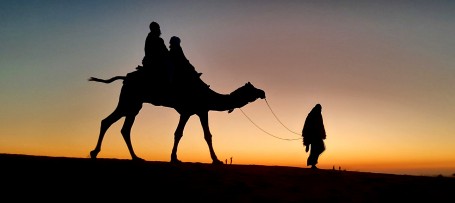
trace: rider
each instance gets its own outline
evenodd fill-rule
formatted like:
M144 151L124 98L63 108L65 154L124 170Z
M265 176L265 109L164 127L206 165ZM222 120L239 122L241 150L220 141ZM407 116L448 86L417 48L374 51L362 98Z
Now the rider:
M180 72L185 75L188 75L192 77L194 76L199 77L202 73L197 73L194 67L189 61L184 54L184 53L180 44L181 41L179 37L173 36L170 40L170 57L176 67L179 67L179 72Z
M155 69L159 75L166 74L168 79L167 83L168 82L172 82L173 74L173 67L169 60L169 52L163 40L160 36L161 36L161 32L160 25L156 22L152 21L149 26L150 32L149 32L145 41L145 48L144 46L145 55L142 61L142 64L145 70L150 70ZM140 66L138 69L142 69Z
M193 84L204 84L204 86L208 86L200 79L201 74L203 73L198 73L195 69L195 68L189 61L186 57L184 53L180 44L181 41L179 37L173 36L170 40L170 58L172 61L176 69L175 70L175 78L178 80L175 82L179 82L184 85L188 85L188 83ZM194 82L198 82L199 83L194 83Z

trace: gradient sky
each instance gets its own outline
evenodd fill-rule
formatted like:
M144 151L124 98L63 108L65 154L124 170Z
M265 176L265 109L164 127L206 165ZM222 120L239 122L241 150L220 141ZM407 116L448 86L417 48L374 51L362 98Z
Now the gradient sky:
M307 114L315 104L320 103L327 133L327 149L320 157L319 168L341 167L348 170L409 174L438 174L451 175L455 173L455 12L455 4L451 1L226 1L102 1L14 0L10 1L0 0L0 152L51 156L86 157L97 143L100 121L114 110L122 83L118 81L110 84L87 82L90 76L106 78L131 72L141 61L149 23L154 20L161 25L162 37L167 45L171 36L180 36L184 53L214 91L226 94L249 82L266 92L267 100L276 115L291 130L300 133ZM234 164L276 165L306 167L307 154L300 140L287 141L275 138L257 128L238 108L232 113L211 111L208 115L215 151L221 161L233 157ZM132 142L138 156L150 161L169 161L173 142L173 134L178 122L178 113L172 109L145 104L132 129ZM209 152L197 117L191 117L179 146L178 157L185 162L211 163ZM268 133L287 139L301 137L289 131L278 122L264 100L258 100L242 108L243 112ZM120 132L123 119L111 127L105 137L99 158L131 159Z

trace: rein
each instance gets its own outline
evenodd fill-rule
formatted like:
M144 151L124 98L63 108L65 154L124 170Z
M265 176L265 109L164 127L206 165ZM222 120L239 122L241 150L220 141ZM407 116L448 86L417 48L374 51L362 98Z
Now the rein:
M284 138L274 135L273 134L268 132L256 124L251 118L246 115L244 111L240 108L239 108L240 110L249 121L259 129L265 133L273 137L278 139L290 141L296 140L300 140L303 138ZM292 133L298 135L302 135L298 133L291 130L283 124L279 118L276 115L270 106L267 100L265 99L263 100L265 100L268 107L274 116L281 125L286 129Z

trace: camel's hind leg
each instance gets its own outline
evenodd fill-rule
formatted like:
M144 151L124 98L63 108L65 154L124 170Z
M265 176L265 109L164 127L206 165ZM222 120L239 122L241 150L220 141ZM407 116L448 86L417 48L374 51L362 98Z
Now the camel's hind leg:
M95 149L90 152L90 155L91 159L96 159L97 156L101 149L101 145L105 134L106 132L112 124L118 121L123 115L121 110L117 107L110 115L101 121L101 124L99 136Z
M223 162L219 160L218 159L213 148L212 143L212 135L209 128L208 119L208 112L203 113L199 114L198 115L200 119L204 134L204 137L208 145L210 152L211 157L213 162L211 163L216 164L223 164Z
M184 128L186 124L190 117L191 116L186 114L182 114L181 113L180 118L178 125L174 134L174 143L171 155L171 163L178 163L182 162L177 158L177 150L179 142L181 139L183 135Z
M126 115L124 124L121 130L122 135L130 153L132 160L137 161L143 161L143 159L138 157L135 153L132 146L131 139L131 129L136 117L137 113L135 114Z
M94 150L91 151L90 154L91 159L96 159L97 156L101 149L101 145L106 132L110 126L124 116L125 116L125 120L121 132L133 160L142 160L141 158L137 157L134 151L131 143L130 132L136 116L142 107L142 103L140 101L128 99L122 99L126 97L121 96L118 105L114 111L109 116L102 120L101 125L100 132L97 144Z

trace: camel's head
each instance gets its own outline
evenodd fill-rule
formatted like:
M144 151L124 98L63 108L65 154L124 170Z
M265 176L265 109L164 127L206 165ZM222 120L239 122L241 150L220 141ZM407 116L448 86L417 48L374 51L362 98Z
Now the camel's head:
M265 93L266 92L262 90L255 87L249 82L248 82L244 85L247 86L250 90L252 95L257 99L257 98L264 99L266 98Z
M255 87L249 82L248 81L245 85L239 88L230 94L232 96L234 96L239 99L240 103L238 104L241 105L235 108L239 108L245 105L258 99L258 98L265 99L265 92L262 90ZM229 108L228 113L230 113L235 109L230 109Z
M265 99L265 92L262 90L255 87L249 82L246 83L246 84L235 91L238 94L245 98L249 102L255 101L257 98Z

